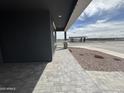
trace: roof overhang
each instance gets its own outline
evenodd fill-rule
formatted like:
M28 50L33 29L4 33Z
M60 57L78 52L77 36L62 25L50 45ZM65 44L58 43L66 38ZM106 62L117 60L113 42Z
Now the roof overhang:
M36 13L34 12L40 13L44 13L44 11L48 11L50 13L51 21L53 21L53 25L57 32L58 31L67 31L70 27L80 15L83 11L88 5L91 1L92 0L0 0L0 12L2 12L6 14L6 12L12 14L13 16L13 13L23 13L23 11L27 13L30 12L34 14Z
M81 14L90 3L92 0L78 0L78 1L73 11L67 24L64 30L65 31L67 31L73 24Z

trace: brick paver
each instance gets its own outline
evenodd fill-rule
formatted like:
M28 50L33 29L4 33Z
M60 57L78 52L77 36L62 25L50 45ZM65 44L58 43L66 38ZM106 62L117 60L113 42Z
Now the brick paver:
M123 80L124 76L121 75L124 73L119 73L122 74L118 77L122 78L117 80L115 78L113 79L117 82L114 83L114 81L110 81L111 78L113 78L112 76L108 77L106 77L110 75L107 75L101 73L103 72L98 72L101 74L99 74L96 72L85 71L78 63L69 51L67 49L65 50L56 50L55 54L54 55L53 61L47 65L43 73L34 89L33 93L124 93L123 89L124 87L124 78ZM120 83L116 86L111 87L113 83L115 86L118 82ZM108 83L106 82L109 81ZM122 88L117 88L120 87Z
M86 93L87 89L89 89L95 92L95 91L99 91L99 90L95 84L89 77L88 75L81 67L76 61L73 56L72 56L68 50L59 50L61 51L56 51L53 59L53 62L49 63L45 69L44 72L39 80L39 82L38 82L36 87L35 88L34 93L82 93L82 92Z

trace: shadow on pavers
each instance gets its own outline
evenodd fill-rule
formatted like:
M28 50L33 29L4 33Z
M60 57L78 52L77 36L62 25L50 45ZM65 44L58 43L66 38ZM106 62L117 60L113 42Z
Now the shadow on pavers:
M35 88L36 85L46 66L48 62L45 63L44 61L44 63L40 62L32 62L30 63L0 63L0 93L32 93L34 88Z

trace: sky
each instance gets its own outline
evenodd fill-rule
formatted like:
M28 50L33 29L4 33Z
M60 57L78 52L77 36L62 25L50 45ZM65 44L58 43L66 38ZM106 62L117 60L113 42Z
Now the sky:
M82 13L76 21L70 28L67 32L68 36L88 36L90 38L100 38L117 37L124 37L124 0L92 0L92 1L88 6ZM62 39L63 37L63 33L57 33L58 36L57 37L58 39Z

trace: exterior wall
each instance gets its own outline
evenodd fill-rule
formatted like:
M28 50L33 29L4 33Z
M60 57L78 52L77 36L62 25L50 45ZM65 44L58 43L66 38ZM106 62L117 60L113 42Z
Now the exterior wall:
M54 53L56 47L56 43L55 45L56 41L55 38L56 40L55 35L55 29L53 24L53 20L51 16L50 18L51 19L50 22L51 34L51 43L52 49L52 53Z
M53 47L51 46L52 44L51 37L52 39L52 33L50 27L50 15L48 11L25 11L27 12L21 11L13 11L5 12L4 10L3 14L2 23L3 21L3 26L1 34L1 44L2 54L4 62L48 62L52 60L52 51Z
M0 63L4 62L3 61L2 57L1 48L0 49Z

